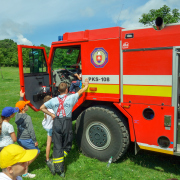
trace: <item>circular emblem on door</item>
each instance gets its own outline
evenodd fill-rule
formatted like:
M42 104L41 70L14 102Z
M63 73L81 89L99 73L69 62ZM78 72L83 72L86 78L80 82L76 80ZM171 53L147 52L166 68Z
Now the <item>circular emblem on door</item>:
M108 60L108 54L104 48L96 48L92 51L91 56L91 63L97 68L102 68L107 64Z

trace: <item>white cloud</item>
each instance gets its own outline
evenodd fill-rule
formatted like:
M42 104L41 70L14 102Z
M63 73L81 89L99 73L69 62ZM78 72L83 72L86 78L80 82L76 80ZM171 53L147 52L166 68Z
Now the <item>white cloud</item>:
M75 0L55 0L51 1L47 0L33 0L29 1L19 0L9 0L1 2L0 11L0 39L9 38L16 39L20 42L26 42L31 43L25 34L28 34L28 38L32 34L34 40L33 44L36 44L41 35L42 42L47 41L49 45L51 41L46 39L49 37L53 39L55 34L54 30L56 29L56 34L68 32L79 31L86 29L94 29L104 27L116 26L120 26L126 28L133 28L143 26L139 21L139 19L143 13L148 13L150 9L157 9L161 7L165 4L171 8L180 8L179 0L128 0L130 1L122 0L92 0L88 1L80 0L73 1Z
M80 11L82 16L90 17L94 16L95 13L94 12L92 8L88 7L84 9L81 9Z
M136 8L132 7L134 6L129 7L126 9L122 10L121 14L120 15L116 13L117 14L112 14L112 18L115 23L116 23L118 18L119 22L118 25L125 28L135 28L144 26L143 24L139 23L139 19L143 13L147 13L152 9L158 9L164 5L166 5L170 7L171 9L176 8L180 9L180 5L177 5L179 0L149 0L143 5ZM176 4L176 7L173 6Z
M27 22L32 25L43 25L54 22L64 22L68 20L70 22L74 20L77 20L83 13L83 16L88 17L92 17L94 14L93 8L90 8L95 6L95 0L91 0L91 2L84 2L84 0L79 0L75 1L71 0L63 1L65 0L55 0L51 1L47 0L30 0L32 1L17 0L16 2L13 0L9 0L7 1L2 3L0 7L0 20L6 18L14 20L16 20L16 22L21 23ZM99 7L99 2L98 5Z
M24 38L22 34L18 34L20 35L17 35L17 44L26 45L33 45L32 42L25 38Z
M88 17L86 18L98 16L98 13L102 15L102 13L105 19L107 17L106 13L110 8L112 13L113 12L113 8L111 9L112 6L118 6L124 0L92 0L88 1L80 0L73 1L75 0L55 0L51 1L47 0L33 0L29 1L19 0L13 1L15 0L6 0L8 1L3 1L3 3L1 3L0 10L0 21L4 19L11 19L21 24L25 22L26 22L31 25L47 25L48 23L61 22L66 22L77 21L83 17Z
M16 41L17 39L20 42L26 42L24 43L28 42L29 45L32 45L32 43L28 40L25 38L24 38L22 34L26 31L26 32L30 31L29 25L26 23L20 24L13 21L9 19L5 20L0 24L0 40L7 39L12 39Z
M179 0L167 0L168 5L169 4L178 6L179 2Z

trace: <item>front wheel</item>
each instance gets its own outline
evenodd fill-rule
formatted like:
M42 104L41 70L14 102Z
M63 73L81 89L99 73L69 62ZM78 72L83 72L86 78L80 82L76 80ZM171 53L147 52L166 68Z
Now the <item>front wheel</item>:
M128 147L129 143L129 135L127 123L123 116L121 114L117 114L112 108L111 108L103 106L99 107L90 107L80 114L76 122L76 136L78 145L82 151L86 156L98 159L101 161L106 161L112 156L113 158L113 162L119 159L126 151Z

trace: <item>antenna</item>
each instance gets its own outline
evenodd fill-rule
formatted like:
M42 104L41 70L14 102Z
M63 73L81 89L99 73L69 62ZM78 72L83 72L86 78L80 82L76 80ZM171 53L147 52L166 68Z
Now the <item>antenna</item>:
M116 27L119 20L123 6L125 4L122 4L121 8L120 13L117 20L116 25ZM123 2L123 1L122 0L122 2Z

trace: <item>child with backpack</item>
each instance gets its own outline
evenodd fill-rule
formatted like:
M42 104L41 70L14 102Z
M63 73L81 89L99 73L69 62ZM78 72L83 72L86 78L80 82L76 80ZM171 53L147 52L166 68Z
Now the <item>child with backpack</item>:
M23 101L23 98L25 93L22 93L22 90L20 93L20 101L17 102L15 106L19 108L19 113L16 114L15 118L15 122L17 125L18 129L17 140L18 144L24 148L25 149L36 149L38 150L38 154L37 155L34 159L29 162L28 163L29 166L35 159L38 155L39 155L40 151L38 147L38 142L37 142L33 126L31 118L28 114L25 113L28 111L28 105L26 105L30 103L30 101ZM26 177L33 178L37 175L28 173L28 169L27 167L26 173L22 175L22 177Z

